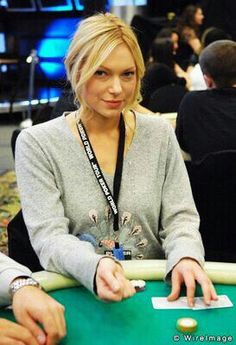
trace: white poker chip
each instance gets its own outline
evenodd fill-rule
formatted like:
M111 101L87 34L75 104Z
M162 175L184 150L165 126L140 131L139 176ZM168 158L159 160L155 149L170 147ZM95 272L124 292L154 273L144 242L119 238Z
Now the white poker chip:
M136 291L143 291L145 288L146 284L144 280L131 280L131 284L132 284Z
M195 332L197 329L197 321L195 319L191 318L180 318L179 320L178 318L176 325L177 329L181 332Z

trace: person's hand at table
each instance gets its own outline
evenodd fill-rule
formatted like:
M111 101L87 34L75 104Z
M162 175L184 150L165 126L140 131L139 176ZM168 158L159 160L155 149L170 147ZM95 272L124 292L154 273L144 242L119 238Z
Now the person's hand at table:
M0 345L37 345L39 344L36 339L28 329L14 322L12 322L8 320L0 318Z
M59 303L37 287L31 286L25 286L20 289L14 294L12 304L14 314L16 319L34 338L36 342L26 342L22 339L20 344L41 345L55 345L59 340L65 336L66 332L66 328L64 316L64 307ZM37 324L39 323L43 325L43 329ZM10 345L10 343L6 344Z
M218 298L216 292L212 283L208 277L206 273L198 263L194 260L190 258L182 258L176 265L173 269L171 277L172 285L172 291L168 297L168 301L173 301L179 298L181 289L181 285L184 283L186 287L187 293L187 298L189 306L192 307L194 306L194 298L196 286L196 280L200 284L202 289L204 301L206 305L210 305L211 300L217 300Z
M98 297L103 300L108 301L120 301L123 299L133 296L136 292L133 286L130 281L125 278L123 268L117 263L112 259L106 257L101 259L98 265L96 273L96 288Z

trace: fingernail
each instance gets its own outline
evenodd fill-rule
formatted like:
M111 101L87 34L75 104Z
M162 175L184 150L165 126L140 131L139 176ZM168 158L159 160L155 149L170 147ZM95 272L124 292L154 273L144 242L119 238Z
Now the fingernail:
M46 342L46 335L44 334L40 334L42 335L37 336L37 339L40 344L44 345Z

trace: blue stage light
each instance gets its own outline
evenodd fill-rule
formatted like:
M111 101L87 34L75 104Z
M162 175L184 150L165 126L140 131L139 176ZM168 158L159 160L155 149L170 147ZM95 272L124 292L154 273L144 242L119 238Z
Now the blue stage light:
M48 78L49 79L57 79L64 78L66 77L65 70L63 63L51 62L40 62L40 66L43 71Z
M40 103L46 103L50 98L50 100L55 99L55 101L57 100L61 93L61 90L57 88L53 87L48 88L46 87L40 87L37 89L39 100L40 98Z
M82 5L80 0L73 0L75 1L76 9L80 11L82 11L84 8L84 6Z
M76 29L76 27L79 22L79 18L66 18L62 19L57 19L52 22L44 34L44 38L39 41L37 48L39 59L39 63L42 70L45 74L48 79L64 79L66 74L63 61L70 43L70 40L73 34Z

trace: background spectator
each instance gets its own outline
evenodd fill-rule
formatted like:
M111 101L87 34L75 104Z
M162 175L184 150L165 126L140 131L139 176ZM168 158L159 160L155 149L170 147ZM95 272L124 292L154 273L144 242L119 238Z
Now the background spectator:
M236 107L236 42L228 40L221 40L212 43L204 49L200 56L199 62L208 88L207 90L189 92L183 99L180 106L177 118L176 129L176 133L180 146L185 152L189 153L193 161L198 161L211 152L215 152L223 150L236 149L236 115L235 111Z

